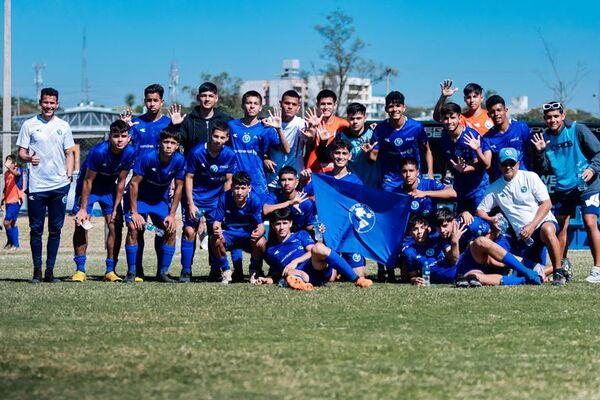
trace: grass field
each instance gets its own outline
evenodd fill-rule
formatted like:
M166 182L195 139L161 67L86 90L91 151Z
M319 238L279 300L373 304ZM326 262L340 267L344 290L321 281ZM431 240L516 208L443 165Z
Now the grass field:
M89 253L88 271L99 278L80 284L69 283L30 285L31 265L24 217L21 221L22 251L0 254L0 398L183 398L198 399L298 398L517 399L600 399L600 288L583 282L592 264L589 252L572 252L576 267L576 281L565 287L523 287L458 290L444 285L426 289L403 285L378 284L368 289L358 289L345 282L303 293L272 287L253 287L248 284L221 285L201 282L184 285L170 285L147 282L132 286L101 282L104 254L98 228ZM67 222L56 272L61 277L72 275L71 222ZM195 274L207 275L205 251L196 256ZM171 272L177 276L180 268L177 254ZM148 260L147 271L155 272L154 260ZM125 266L122 260L117 271L123 273Z

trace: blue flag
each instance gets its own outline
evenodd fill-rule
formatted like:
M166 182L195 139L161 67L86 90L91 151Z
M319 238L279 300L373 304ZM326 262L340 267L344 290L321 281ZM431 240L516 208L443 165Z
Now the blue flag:
M325 242L329 247L338 252L356 252L368 258L389 266L395 265L401 248L403 237L409 217L411 198L407 195L387 192L369 187L336 179L332 177L320 174L312 174L312 180L319 220L327 226L324 234Z

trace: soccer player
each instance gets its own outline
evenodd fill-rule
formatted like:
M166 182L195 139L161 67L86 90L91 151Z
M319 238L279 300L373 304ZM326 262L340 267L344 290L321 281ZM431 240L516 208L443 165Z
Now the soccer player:
M252 191L251 178L246 171L235 172L232 178L232 189L222 194L219 199L214 218L212 235L210 241L214 257L213 265L222 271L222 284L229 284L232 280L232 273L226 255L227 250L240 249L251 253L250 268L251 281L260 273L261 265L266 243L264 236L264 227L262 215L262 201L259 196Z
M23 169L17 165L14 155L8 155L5 160L5 164L6 170L4 174L4 190L2 203L5 207L5 214L3 224L7 237L7 242L3 249L10 250L19 250L19 245L18 226L16 224L19 212L24 199L23 182Z
M303 118L296 115L301 105L301 99L299 94L294 90L289 90L283 93L280 103L281 111L281 127L290 149L289 153L284 152L281 148L275 147L271 147L268 151L268 157L265 161L265 167L267 171L267 179L269 190L273 190L278 187L279 179L279 173L283 167L289 166L298 171L304 170L304 154L305 138L303 131L306 127L306 123Z
M182 116L180 112L171 114L171 120L176 129L179 129L181 140L181 146L186 156L199 142L208 142L213 129L218 121L227 123L232 117L216 108L219 99L217 86L211 82L204 82L199 87L196 99L198 103L189 115L187 114Z
M493 123L486 110L481 107L483 100L483 89L478 83L468 83L463 90L464 100L467 107L467 111L460 114L460 125L473 129L483 136L487 131L493 127ZM442 122L443 115L441 111L447 99L459 90L458 88L452 88L453 80L445 80L440 84L441 90L441 94L439 99L434 108L433 117L437 122Z
M460 225L454 221L451 226L451 232L449 236L449 244L440 239L440 235L436 232L431 231L430 223L426 217L416 215L411 218L408 229L410 237L403 245L402 252L408 277L411 283L419 286L423 285L422 269L425 265L429 265L430 269L430 277L431 283L446 284L454 284L456 277L456 262L459 256L459 241L467 229L465 225Z
M108 230L106 242L107 257L105 261L106 265L104 280L110 282L118 282L123 280L115 272L115 268L121 243L122 220L123 214L121 205L127 176L135 162L136 150L130 143L129 125L122 120L116 120L110 126L109 139L97 144L92 148L82 166L80 175L77 182L73 211L75 215L75 229L73 234L74 260L76 267L76 271L70 280L74 282L82 282L86 280L86 254L88 242L88 232L90 221L90 216L95 202L100 205Z
M339 137L351 143L352 147L349 169L360 178L364 185L371 187L379 187L381 183L381 169L379 164L371 160L369 153L364 151L365 144L370 142L373 135L373 130L369 127L365 126L366 118L366 107L359 103L350 103L346 109L349 126L337 133Z
M337 273L357 286L364 288L372 285L372 281L356 274L345 260L321 242L315 243L308 233L302 229L292 233L293 217L289 209L285 208L274 211L270 216L275 238L267 250L267 261L270 267L267 277L260 277L253 283L258 284L272 284L281 277L285 278L291 288L299 290L310 290L315 286L321 286L336 280Z
M416 159L418 169L420 169L421 161L420 151L424 151L428 177L433 178L433 158L426 133L422 124L408 117L404 113L406 108L404 95L397 91L392 91L386 97L386 108L389 118L377 125L370 143L362 149L369 152L372 161L380 160L383 178L382 188L387 191L392 191L402 184L401 171L401 161L408 157Z
M182 270L179 282L185 283L190 282L192 272L191 268L195 249L194 240L200 229L200 214L206 219L206 228L211 228L214 221L217 204L222 193L230 190L233 174L236 170L236 156L232 149L225 144L229 141L229 128L226 122L218 121L213 126L209 142L205 143L201 142L188 153L185 178L185 196L182 202L182 212L184 229L181 244L181 256ZM216 272L220 275L221 271L217 269Z
M442 107L440 114L444 128L440 142L440 147L448 164L451 164L454 171L454 188L457 193L457 213L467 211L474 214L483 196L485 190L489 184L489 179L487 171L491 162L491 151L487 146L487 142L481 140L478 132L471 128L460 125L460 105L450 102Z
M462 213L457 217L448 207L441 207L436 210L433 215L433 223L439 233L440 239L450 245L455 225L460 225L466 228L459 241L458 253L452 253L456 256L451 259L455 263L458 258L458 254L464 250L473 239L482 236L488 236L491 230L490 225L482 219L467 212Z
M561 258L561 251L560 244L556 236L558 225L554 216L551 211L552 204L546 187L537 174L533 172L519 170L519 162L521 158L518 151L513 148L503 148L499 153L500 170L504 176L490 185L486 191L477 211L478 216L492 225L496 221L489 214L494 207L499 207L519 239L514 245L513 253L523 258L524 264L532 269L535 263L542 263L544 245L548 250L553 268L553 285L561 285L565 283L564 273L560 266Z
M17 139L18 156L21 161L29 163L28 172L28 210L30 230L30 243L34 267L32 283L40 283L42 279L42 239L46 209L48 213L48 234L46 268L44 282L55 282L54 273L57 252L60 245L60 235L64 222L67 195L71 184L74 164L74 159L72 151L74 144L71 130L67 122L55 116L55 112L59 105L59 94L57 90L52 88L45 88L41 90L39 104L41 109L41 113L25 121L22 126Z
M527 170L527 151L530 144L531 137L530 130L526 123L510 119L508 116L508 109L503 98L497 95L493 95L486 100L486 107L494 125L485 135L484 139L487 143L492 155L490 174L491 182L501 177L502 173L499 169L499 152L504 148L515 148L519 153L519 164L521 169Z
M329 170L333 167L329 158L329 152L327 147L334 139L337 132L349 126L348 121L345 119L334 115L337 105L337 96L332 90L324 89L317 94L317 103L318 111L307 109L305 118L308 124L307 134L312 135L312 140L307 144L306 168L310 169L314 172L325 172Z
M535 158L540 159L544 172L555 175L556 181L554 196L555 213L560 227L560 232L558 236L561 246L562 261L561 265L568 281L572 279L572 266L567 257L568 248L567 237L570 217L574 216L577 206L581 207L585 227L589 241L594 262L592 271L585 281L592 283L600 283L600 233L597 222L600 203L600 180L597 175L600 170L600 142L587 126L565 119L564 109L561 103L555 101L543 104L544 117L547 127L543 134L535 134L532 139L536 152Z
M128 271L125 282L131 283L135 282L137 269L138 237L144 233L147 219L151 217L153 225L164 231L161 249L157 256L159 262L157 278L160 282L172 283L176 282L168 276L168 271L175 252L176 228L175 215L182 195L185 166L185 158L178 152L179 144L179 134L173 131L163 130L160 134L159 149L147 152L138 159L133 170L134 174L129 183L128 197L124 201L125 218L128 225L128 229L125 248L127 257ZM172 202L169 202L169 189L174 180L175 188Z
M308 197L307 193L301 192L297 190L299 184L298 173L292 166L285 166L279 172L279 188L269 194L263 206L263 213L266 218L275 211L279 209L288 208L292 214L294 223L292 228L294 231L303 230L307 230L312 231L315 212L315 206L313 201Z

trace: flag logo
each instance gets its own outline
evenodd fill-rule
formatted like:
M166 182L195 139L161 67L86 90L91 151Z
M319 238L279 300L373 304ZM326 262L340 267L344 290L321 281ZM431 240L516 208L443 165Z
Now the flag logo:
M375 225L376 221L375 214L371 208L367 205L362 203L355 203L349 210L348 214L352 225L354 229L357 233L365 233L371 231Z

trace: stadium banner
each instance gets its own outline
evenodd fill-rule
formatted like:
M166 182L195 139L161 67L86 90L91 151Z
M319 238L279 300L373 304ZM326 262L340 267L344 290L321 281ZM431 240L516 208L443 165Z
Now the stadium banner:
M313 174L312 178L319 220L327 226L324 234L325 244L337 252L359 253L365 257L390 266L395 265L398 257L409 216L411 199L408 195L392 193L377 189L336 179L332 177L320 174Z

